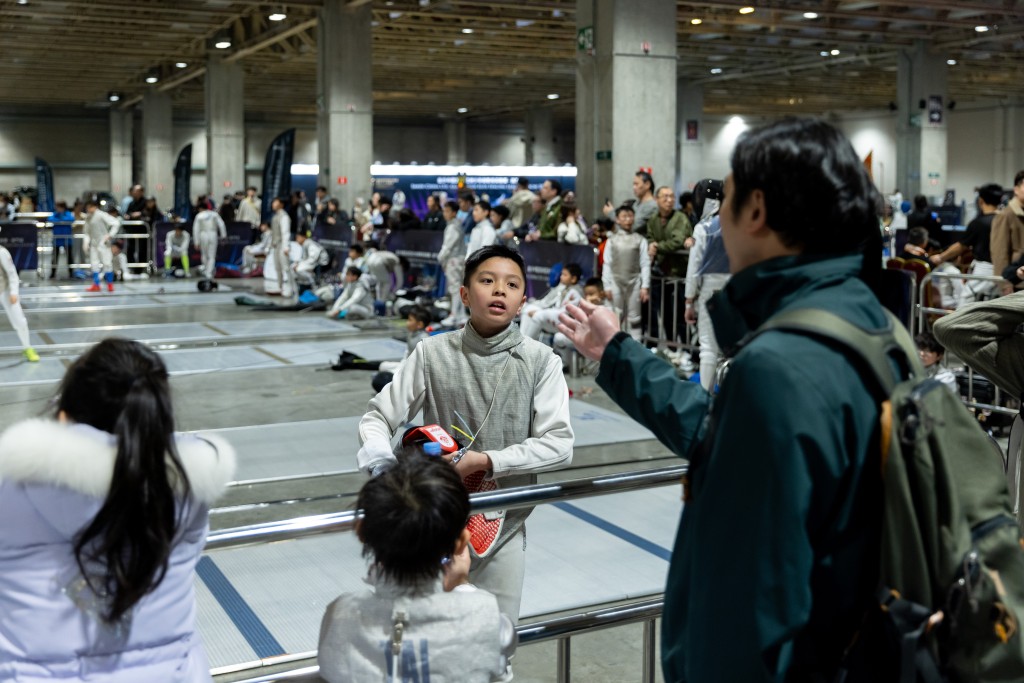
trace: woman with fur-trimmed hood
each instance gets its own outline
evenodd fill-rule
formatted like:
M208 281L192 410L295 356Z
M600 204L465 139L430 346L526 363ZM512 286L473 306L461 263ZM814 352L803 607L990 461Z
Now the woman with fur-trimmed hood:
M162 681L188 683L210 680L209 667L196 627L194 570L206 541L209 508L234 474L235 456L230 446L212 437L175 436L167 369L157 354L138 343L110 338L93 347L70 367L62 382L53 418L27 420L10 427L0 438L0 648L0 680L123 683Z

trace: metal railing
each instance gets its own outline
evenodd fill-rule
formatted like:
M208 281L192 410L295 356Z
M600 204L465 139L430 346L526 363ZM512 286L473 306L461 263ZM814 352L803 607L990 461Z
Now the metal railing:
M78 220L72 222L41 220L35 224L39 230L36 249L37 255L37 273L41 279L46 279L46 274L57 267L56 261L55 244L56 240L71 240L71 247L68 252L68 270L91 270L92 264L86 262L84 221ZM153 229L143 221L120 221L121 228L145 228L145 232L132 233L119 232L114 239L124 241L144 241L144 249L125 249L126 253L143 254L147 260L138 259L127 263L128 268L148 268L154 264L149 258L154 252L155 237ZM56 225L71 225L72 235L54 236L53 229Z
M655 645L655 620L661 615L662 601L660 597L614 607L598 609L521 626L517 630L522 644L558 640L557 670L559 683L569 683L571 674L571 637L584 633L634 623L644 622L643 641L643 683L653 682L656 666ZM688 464L679 466L475 493L470 496L471 513L532 507L536 505L677 484L688 471ZM362 514L359 509L221 530L208 534L206 550L216 550L351 531ZM246 683L280 681L317 681L318 666L306 666L294 670L252 679ZM316 656L315 651L277 657L260 664L267 666L310 659ZM236 672L239 666L229 666L212 670L213 675Z
M533 507L539 504L550 503L676 484L688 472L688 465L684 465L637 472L624 473L477 493L470 495L472 513ZM216 550L351 531L362 513L359 509L339 512L308 516L226 529L209 533L205 550Z
M641 682L653 683L657 666L655 622L661 616L664 604L662 595L656 597L611 607L559 617L519 626L517 630L520 646L557 640L557 683L568 683L571 679L571 636L639 623L643 623L642 666ZM296 683L312 683L320 680L318 665L308 665L293 669L243 680L237 683L276 683L288 681ZM317 653L313 651L301 654L303 660L313 659Z

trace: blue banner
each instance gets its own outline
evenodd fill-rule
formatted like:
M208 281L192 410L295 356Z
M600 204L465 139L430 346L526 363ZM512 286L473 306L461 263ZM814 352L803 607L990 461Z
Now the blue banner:
M294 151L295 128L287 130L278 136L271 144L266 154L263 173L261 220L269 223L272 215L271 204L274 197L287 197L291 192L291 169Z
M179 154L174 169L174 200L173 213L185 221L190 220L192 207L190 186L191 182L192 160L192 144L187 144Z
M38 230L35 223L5 223L0 230L0 246L5 247L10 253L15 266L18 271L31 270L36 268L38 256L37 250Z
M37 193L36 211L41 212L54 212L54 192L52 172L51 166L43 159L36 157L35 162Z

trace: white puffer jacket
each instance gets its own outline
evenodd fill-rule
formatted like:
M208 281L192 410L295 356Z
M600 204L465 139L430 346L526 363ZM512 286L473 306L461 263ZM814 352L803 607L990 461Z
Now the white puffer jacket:
M161 584L136 605L129 619L116 629L105 625L95 616L99 610L82 583L73 552L74 537L101 508L110 487L116 451L114 437L90 426L57 422L49 419L31 419L12 426L0 439L0 680L123 683L146 681L185 683L210 680L209 668L196 627L194 571L204 545L208 527L208 509L234 475L235 453L227 443L214 437L179 436L178 451L192 488L191 496L181 502L181 528L171 553L169 567Z

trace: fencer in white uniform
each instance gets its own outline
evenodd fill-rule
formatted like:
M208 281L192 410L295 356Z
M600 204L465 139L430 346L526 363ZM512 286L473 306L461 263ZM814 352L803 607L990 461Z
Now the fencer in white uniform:
M245 246L243 249L243 265L242 272L246 274L250 273L255 267L257 256L268 256L271 252L271 242L272 238L270 226L265 223L260 225L261 236L259 242L255 244Z
M0 303L4 309L11 324L14 329L23 348L23 353L26 359L31 362L37 362L40 358L31 345L27 320L20 303L19 292L20 279L11 254L6 248L0 246Z
M95 201L89 201L86 206L86 215L84 219L84 233L88 246L89 260L92 268L93 284L86 291L100 291L100 276L102 272L106 280L108 291L113 291L113 278L111 242L120 229L120 222L106 212L99 210L98 205Z
M215 211L196 206L197 214L194 220L193 229L200 252L203 271L205 279L213 280L216 273L216 253L219 240L227 238L226 226L220 215Z
M378 249L371 247L366 253L364 265L364 269L376 279L376 300L386 301L391 299L395 289L402 286L404 282L404 272L398 256L392 252ZM392 273L393 273L396 281L392 282Z
M284 202L279 198L274 198L272 205L274 213L271 220L271 253L276 276L277 291L267 293L278 293L284 297L291 297L295 294L292 280L289 253L291 238L291 220L284 208Z
M303 231L296 236L296 240L302 249L302 258L292 266L295 273L296 282L305 285L315 285L315 272L317 267L326 267L330 261L330 256L326 250Z

